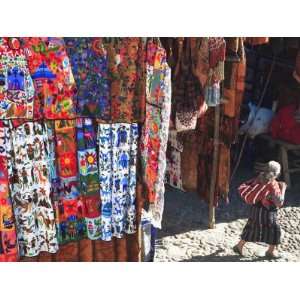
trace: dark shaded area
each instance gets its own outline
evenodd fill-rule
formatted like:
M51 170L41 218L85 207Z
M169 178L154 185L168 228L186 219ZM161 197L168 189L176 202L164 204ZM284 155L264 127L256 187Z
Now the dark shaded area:
M249 261L253 262L257 262L268 261L265 257L253 257L253 256L248 258L237 255L233 255L219 256L218 254L223 251L219 250L209 255L199 256L195 256L189 259L183 260L180 262L249 262Z

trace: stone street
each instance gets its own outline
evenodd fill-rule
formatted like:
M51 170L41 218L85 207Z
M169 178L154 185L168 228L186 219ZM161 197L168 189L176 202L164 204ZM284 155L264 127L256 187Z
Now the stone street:
M162 228L158 233L158 237L156 243L156 249L155 262L164 262L181 261L185 262L210 261L227 261L231 262L238 261L270 261L264 256L268 245L263 244L247 243L244 249L244 257L235 254L232 248L237 242L248 217L249 206L244 203L237 195L236 188L239 182L249 177L245 176L245 178L240 177L238 182L234 186L233 192L230 196L231 200L229 204L221 203L216 210L216 229L207 229L208 217L208 208L206 203L200 200L196 193L185 193L172 188L167 188L166 197L165 210ZM282 243L278 249L281 257L272 261L300 261L300 188L298 183L293 188L287 192L285 206L279 210L278 218L282 231ZM296 178L295 182L300 182L299 178Z

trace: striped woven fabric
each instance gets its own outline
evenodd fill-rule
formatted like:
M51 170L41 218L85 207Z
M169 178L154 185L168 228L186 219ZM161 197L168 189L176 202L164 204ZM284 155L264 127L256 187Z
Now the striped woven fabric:
M272 203L271 199L275 197L281 197L281 190L279 184L276 180L266 183L262 183L256 178L248 181L240 185L238 189L240 195L244 201L248 204L255 204L259 202L263 205L267 207L272 204Z

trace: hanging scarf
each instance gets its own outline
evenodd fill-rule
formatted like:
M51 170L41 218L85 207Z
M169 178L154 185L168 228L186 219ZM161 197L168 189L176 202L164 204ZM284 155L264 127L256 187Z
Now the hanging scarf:
M11 132L12 166L10 178L11 197L12 198L18 231L18 240L21 256L35 256L44 251L54 253L58 250L58 244L56 234L55 219L53 206L50 197L50 183L49 170L48 151L49 153L47 130L44 124L37 122L27 122L15 128L11 125Z
M114 124L98 124L98 135L97 139L99 144L99 171L100 193L101 201L102 205L101 210L101 239L105 241L110 241L113 237L122 238L124 233L131 234L136 231L136 168L137 150L138 128L137 124L116 123Z
M176 111L176 127L177 131L191 130L196 128L197 121L200 104L201 90L200 84L198 78L194 75L192 62L191 43L190 38L187 38L184 42L179 48L178 70L175 74L173 85L173 97L175 105Z
M75 121L73 120L59 120L55 122L56 152L56 157L58 168L57 167L60 185L59 189L57 213L58 227L58 238L60 244L79 240L85 238L87 234L85 220L85 208L83 203L80 198L79 184L78 179L78 172L76 140Z
M145 117L145 76L146 72L145 67L145 44L142 38L119 38L111 42L108 46L109 74L109 79L111 83L110 87L112 121L115 122L143 122Z
M166 55L165 51L160 44L150 40L147 45L147 89L146 119L143 127L140 146L143 172L144 176L144 181L148 195L147 199L150 203L149 211L152 216L152 224L156 227L160 228L164 204L164 179L166 167L166 153L170 114L171 110L171 73L166 61Z
M29 71L24 51L18 39L14 38L0 38L0 119L8 119L19 118L32 119L33 115L33 108L34 86Z
M66 51L64 41L62 38L45 37L41 38L24 38L23 42L30 71L31 76L33 80L36 91L35 93L34 118L37 119L43 118L50 119L70 119L75 117L75 108L76 106L74 102L75 84L69 60Z
M108 78L108 57L106 48L102 38L65 38L66 47L68 55L69 55L72 68L77 87L75 96L77 104L77 116L98 118L104 120L110 120L110 98L109 94L110 88Z
M77 145L78 164L79 174L79 180L81 199L85 208L85 222L86 220L88 238L94 240L99 239L101 234L100 203L100 199L98 175L98 164L96 144L96 135L94 125L92 119L88 119L78 118L76 121Z
M16 236L16 230L12 204L9 192L9 169L11 166L11 160L9 156L9 152L10 134L9 127L7 121L0 121L0 262L17 261L18 257L18 248Z

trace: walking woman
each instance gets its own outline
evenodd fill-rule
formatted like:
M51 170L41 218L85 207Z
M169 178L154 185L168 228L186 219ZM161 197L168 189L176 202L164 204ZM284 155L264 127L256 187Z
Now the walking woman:
M280 243L281 231L280 227L277 222L277 214L278 208L282 207L284 200L285 191L287 186L284 182L280 182L276 180L280 173L280 164L274 161L267 162L266 170L262 172L257 177L242 184L238 189L241 196L247 204L251 204L250 215L241 235L241 239L238 244L234 246L233 250L238 254L243 255L243 248L246 242L264 242L270 246L266 252L266 257L271 258L279 258L279 255L275 251L277 247Z

